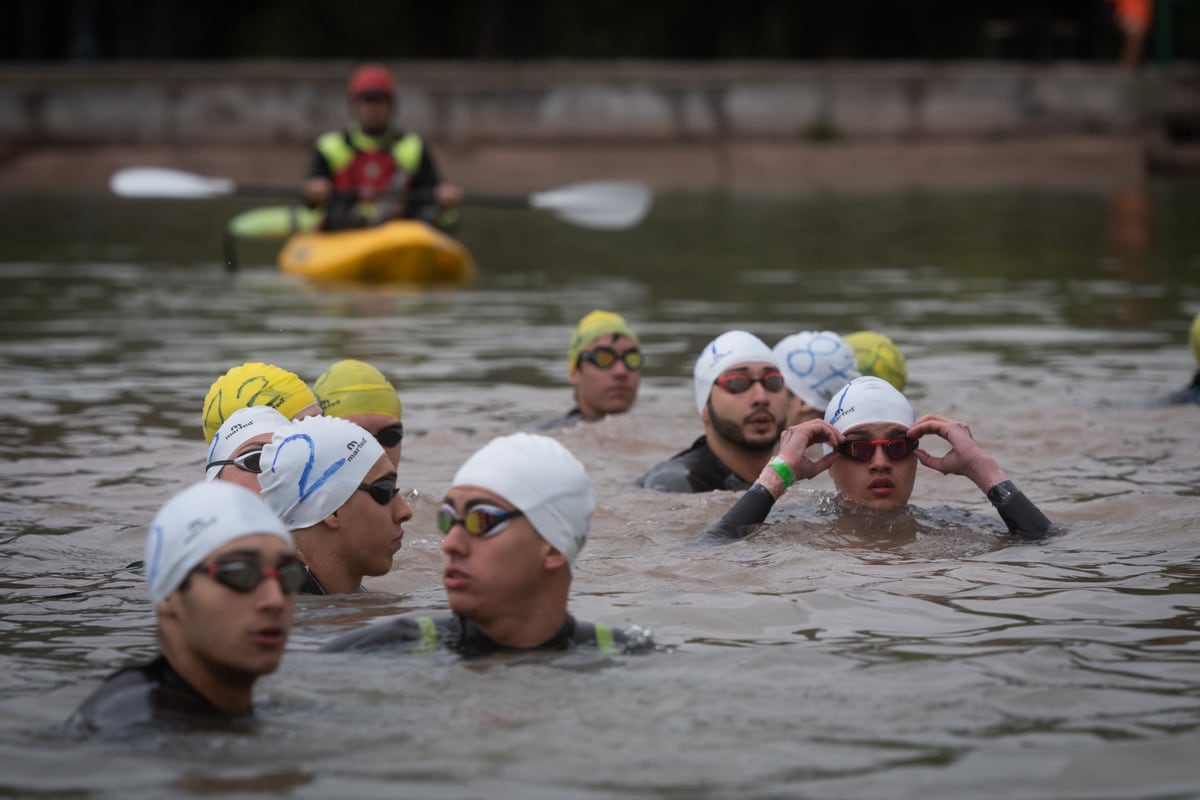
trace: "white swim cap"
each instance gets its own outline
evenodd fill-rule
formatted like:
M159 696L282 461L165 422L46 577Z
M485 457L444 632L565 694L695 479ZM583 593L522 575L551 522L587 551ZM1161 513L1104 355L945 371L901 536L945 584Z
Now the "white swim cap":
M733 330L719 336L707 345L700 354L694 366L694 387L697 410L702 413L708 401L714 381L724 372L736 366L763 361L778 366L777 360L771 349L757 337L745 331Z
M824 412L834 394L860 375L854 348L833 331L803 331L782 339L773 349L789 390L814 409Z
M255 534L265 534L277 536L292 545L291 537L281 520L250 490L231 482L217 481L193 484L167 501L157 514L149 528L145 549L145 567L147 587L151 601L155 606L178 588L190 571L214 551L234 539Z
M454 476L452 486L476 486L495 493L522 511L542 538L565 555L572 565L586 542L595 505L594 495L585 467L557 440L542 435L518 433L494 439L469 458Z
M263 499L281 518L291 531L314 525L341 507L353 494L384 452L378 442L364 429L350 421L334 417L314 416L291 422L276 431L261 455L262 471L259 476Z
M863 376L851 381L833 398L825 412L824 419L844 434L848 429L865 424L887 422L911 427L915 421L915 413L911 405L901 392L885 380L872 376Z
M270 406L253 406L237 410L225 420L215 434L208 455L207 463L229 460L237 449L249 439L272 432L289 423L287 418ZM223 466L213 466L206 469L205 480L210 481L216 480Z

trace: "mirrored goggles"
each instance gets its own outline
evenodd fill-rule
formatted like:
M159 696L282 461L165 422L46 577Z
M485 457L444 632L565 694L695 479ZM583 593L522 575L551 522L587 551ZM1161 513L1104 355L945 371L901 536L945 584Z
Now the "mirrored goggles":
M870 461L874 456L877 447L882 447L887 458L894 461L904 460L918 448L918 440L906 437L896 437L898 438L875 440L847 440L838 445L834 449L841 454L858 461Z
M261 473L261 448L248 451L241 454L232 459L226 460L220 460L207 463L205 467L206 472L210 467L221 466L232 465L243 471L256 474Z
M455 525L461 524L469 535L486 538L500 533L511 520L521 517L525 513L518 509L508 510L493 506L483 505L474 506L461 517L456 517L454 508L448 504L444 504L437 513L437 527L441 533L448 534Z
M738 394L748 391L755 383L760 383L766 392L775 393L781 391L785 384L784 379L780 371L776 369L766 369L759 378L752 378L747 372L731 372L720 375L714 382L729 394Z
M356 488L369 494L372 499L378 504L382 506L388 505L395 496L399 494L400 490L397 485L396 478L388 476L377 480L370 484L361 484Z
M236 592L247 593L254 591L264 579L273 578L277 580L282 592L289 595L297 592L305 582L307 575L305 568L298 560L290 559L281 563L274 569L266 570L256 561L244 560L228 561L199 565L190 572L206 574L220 584Z
M383 428L374 434L374 437L380 445L386 449L393 447L402 441L404 434L403 424L397 423Z
M639 349L632 349L619 354L614 349L607 347L597 347L590 350L584 350L579 355L579 360L588 362L600 369L607 370L614 366L618 361L622 361L627 369L631 371L639 371L643 364L643 356Z

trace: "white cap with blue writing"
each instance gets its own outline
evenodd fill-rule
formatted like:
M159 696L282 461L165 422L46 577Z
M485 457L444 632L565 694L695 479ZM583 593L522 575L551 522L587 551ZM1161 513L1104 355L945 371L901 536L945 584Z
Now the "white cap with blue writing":
M260 460L262 471L259 476L263 499L291 530L309 527L329 516L350 498L385 451L373 436L355 423L336 417L315 416L294 421L274 432L271 442L264 447Z
M775 346L774 351L789 390L815 410L824 412L833 396L853 379L860 376L855 351L840 335L831 331L803 331L784 338Z

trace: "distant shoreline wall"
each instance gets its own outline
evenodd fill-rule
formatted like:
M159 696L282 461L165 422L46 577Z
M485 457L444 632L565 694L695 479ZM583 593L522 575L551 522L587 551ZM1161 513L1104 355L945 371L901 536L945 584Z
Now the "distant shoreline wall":
M772 169L748 177L739 163L841 150L934 152L956 147L970 151L1013 149L1015 141L1054 147L1066 140L1072 153L1116 146L1125 160L1176 74L1153 70L1134 72L1113 65L976 63L918 64L596 62L500 63L390 63L399 81L400 122L428 138L455 175L474 163L517 175L549 157L561 168L575 160L622 170L681 173L674 181L661 177L659 183L736 185L774 182ZM354 64L346 62L133 62L0 66L0 175L19 182L55 172L49 164L90 154L100 160L141 152L185 166L246 152L257 174L299 175L314 136L346 122L345 81Z

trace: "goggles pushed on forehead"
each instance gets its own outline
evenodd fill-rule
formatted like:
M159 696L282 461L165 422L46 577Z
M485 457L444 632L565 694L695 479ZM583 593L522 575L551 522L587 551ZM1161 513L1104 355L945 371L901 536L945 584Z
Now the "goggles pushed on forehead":
M256 474L261 473L261 448L248 451L241 454L232 459L215 461L207 463L205 467L206 472L210 467L221 466L232 465L243 471Z
M874 456L877 447L882 447L886 456L891 460L896 461L903 460L913 453L918 447L918 440L906 437L896 437L898 438L875 440L847 440L838 445L834 449L841 454L858 461L870 461Z
M239 593L248 593L254 591L266 578L276 578L282 592L289 595L296 593L305 582L307 574L303 565L297 559L287 559L273 569L264 570L258 562L249 560L232 560L197 566L190 572L205 574L227 588Z
M475 537L486 538L500 533L511 520L521 517L525 513L518 509L507 510L487 505L478 505L471 508L461 517L455 517L455 508L445 503L437 513L437 528L444 534L448 534L455 525L461 524L466 532Z
M738 394L748 391L755 383L760 383L767 392L773 393L781 391L785 384L784 379L780 371L774 368L767 368L759 378L752 378L747 372L731 372L720 375L714 383L730 394Z
M618 361L622 361L627 369L631 371L638 371L642 367L643 361L642 353L637 349L632 349L620 354L610 347L598 347L582 351L579 355L579 361L585 361L601 369L607 370L614 366Z

